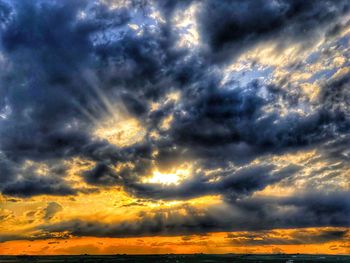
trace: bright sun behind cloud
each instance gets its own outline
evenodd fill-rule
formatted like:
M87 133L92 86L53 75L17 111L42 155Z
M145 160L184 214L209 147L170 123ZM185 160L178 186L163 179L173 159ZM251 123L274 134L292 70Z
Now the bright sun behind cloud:
M190 176L192 170L190 169L193 168L189 165L181 165L181 166L177 168L171 169L168 171L160 171L157 169L154 170L151 177L146 178L143 182L146 183L158 184L167 185L178 185L184 180Z
M181 177L176 173L162 173L158 171L154 171L153 174L153 176L149 179L148 180L149 183L156 183L168 185L171 184L179 184Z

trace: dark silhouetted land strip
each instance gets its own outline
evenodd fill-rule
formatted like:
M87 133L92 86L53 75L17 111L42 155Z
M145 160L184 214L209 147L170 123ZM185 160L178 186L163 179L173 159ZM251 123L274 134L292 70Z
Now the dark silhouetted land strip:
M281 254L251 255L240 255L236 254L216 255L199 254L183 255L176 255L170 254L168 255L87 255L65 256L0 256L0 262L4 263L29 262L37 262L41 263L48 262L86 263L111 262L118 262L129 263L133 262L138 263L161 263L165 262L174 263L189 263L204 262L208 263L227 262L282 262L286 263L309 262L336 262L340 263L350 262L350 255L303 255L299 254L295 255Z

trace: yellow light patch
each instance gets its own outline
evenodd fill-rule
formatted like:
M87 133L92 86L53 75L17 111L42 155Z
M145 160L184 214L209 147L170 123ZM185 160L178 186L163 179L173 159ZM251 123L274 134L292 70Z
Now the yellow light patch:
M155 171L154 173L153 171L153 177L152 177L147 181L150 183L156 183L169 185L170 184L179 184L181 177L176 173L170 174L172 173L166 174L160 173L159 171Z
M300 86L303 91L307 97L311 100L309 101L314 101L318 98L320 91L320 89L318 85L314 83L302 83Z
M166 98L167 102L168 100L172 100L176 102L178 102L180 98L181 94L179 93L181 92L175 91L170 93L168 94L167 94Z
M146 131L142 126L140 122L136 119L131 117L126 117L119 120L113 117L111 117L102 121L98 126L94 132L95 137L106 140L110 143L115 145L119 147L124 147L132 145L141 142L144 138Z
M192 4L191 6L184 11L183 10L179 11L177 11L173 19L173 22L176 28L181 32L179 40L178 45L181 48L185 47L189 48L200 45L200 35L198 31L198 26L196 20L196 14L199 7L199 4Z
M73 158L73 159L65 161L65 165L67 166L65 181L67 181L72 188L83 188L87 189L89 188L93 188L93 187L87 184L83 179L81 175L86 171L91 170L95 166L95 162L94 162L90 160L84 160L80 158Z
M348 74L349 74L350 70L350 67L343 67L345 68L340 68L331 78L331 79L335 79L340 78Z
M171 124L173 120L173 115L169 115L162 121L161 125L161 129L166 130L168 130L171 126Z
M163 99L162 97L162 100L150 103L151 111L155 111L157 110L163 105L171 101L174 101L176 104L180 99L181 93L178 91L174 91L165 95Z
M239 57L238 62L247 61L257 61L260 65L273 66L280 67L280 65L287 65L303 58L307 51L303 48L300 44L296 43L282 49L279 47L279 43L273 42L275 41L271 41L256 46L256 47L249 51L243 54Z

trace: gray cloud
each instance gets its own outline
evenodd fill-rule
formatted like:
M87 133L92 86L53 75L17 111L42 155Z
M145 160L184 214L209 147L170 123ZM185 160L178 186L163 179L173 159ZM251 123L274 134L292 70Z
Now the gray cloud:
M244 246L249 245L255 246L256 245L289 245L312 244L320 244L328 242L336 241L340 241L347 242L348 240L347 236L348 232L347 230L323 230L318 233L302 230L298 230L288 235L288 238L278 237L272 237L269 235L269 231L263 231L250 233L246 235L235 233L230 233L226 236L231 239L232 244L236 245L240 245ZM272 232L272 234L278 234L273 232Z
M240 200L235 200L228 204L201 209L190 206L184 206L181 210L163 209L157 212L149 213L141 213L138 220L113 223L104 223L78 220L65 221L49 225L43 225L38 228L45 233L67 231L75 236L116 237L174 235L184 235L202 233L230 231L258 231L279 228L292 228L334 226L350 227L350 217L349 194L344 192L325 194L316 192L308 195L278 199L247 198ZM313 237L304 237L303 233L295 234L293 244L299 240L304 240L304 242L318 243L344 238L346 231L326 232Z
M55 214L63 210L63 208L59 203L55 202L49 202L46 208L43 210L44 214L44 219L48 221L53 217L55 216Z

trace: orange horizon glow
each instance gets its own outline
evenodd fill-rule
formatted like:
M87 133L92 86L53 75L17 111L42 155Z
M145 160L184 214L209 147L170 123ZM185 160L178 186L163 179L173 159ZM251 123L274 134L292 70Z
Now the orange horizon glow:
M334 241L318 244L314 244L258 245L245 245L235 244L227 237L232 233L236 236L243 236L238 240L244 240L249 232L220 232L201 235L177 236L132 237L126 238L73 237L68 239L24 240L7 241L0 244L0 255L74 255L89 254L93 255L114 254L193 254L197 253L210 254L226 254L230 253L241 254L274 254L278 253L291 254L333 254L342 255L350 253L350 246L344 242ZM270 235L286 238L287 241L291 233L301 231L316 232L329 229L335 230L345 228L306 228L302 229L283 229L270 231Z

